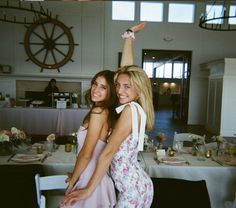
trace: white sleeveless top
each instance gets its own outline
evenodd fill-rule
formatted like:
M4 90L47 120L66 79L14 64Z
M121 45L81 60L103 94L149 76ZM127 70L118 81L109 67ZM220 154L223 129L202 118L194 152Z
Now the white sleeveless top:
M130 105L131 109L132 117L132 134L134 138L138 138L138 151L143 151L144 137L146 122L146 115L142 107L137 103L132 101L132 102L124 104L116 108L116 112L119 114L123 110L126 105ZM140 128L140 129L138 132L138 111L141 117Z

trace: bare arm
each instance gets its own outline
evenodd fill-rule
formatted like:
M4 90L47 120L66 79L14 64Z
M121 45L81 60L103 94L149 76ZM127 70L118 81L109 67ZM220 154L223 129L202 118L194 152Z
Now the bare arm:
M128 65L132 65L134 64L133 49L133 41L134 41L132 37L127 37L129 38L124 38L124 42L123 47L121 61L120 66L122 67ZM146 23L141 23L139 24L134 26L129 29L131 30L135 33L143 29L144 28Z
M92 193L107 171L114 155L118 150L121 144L127 137L131 132L132 127L132 123L131 112L130 106L126 106L122 112L121 115L118 120L112 133L109 137L109 142L104 149L98 159L96 168L90 180L87 185L84 189L76 190L67 195L64 199L63 204L72 204L77 201L82 200L86 198Z
M72 176L69 181L69 185L67 189L66 194L70 193L74 185L79 178L81 174L87 166L91 159L97 142L100 137L101 133L104 123L106 123L107 119L107 115L104 110L101 114L101 109L96 108L95 110L94 108L95 113L92 113L90 119L86 137L82 148L78 155Z

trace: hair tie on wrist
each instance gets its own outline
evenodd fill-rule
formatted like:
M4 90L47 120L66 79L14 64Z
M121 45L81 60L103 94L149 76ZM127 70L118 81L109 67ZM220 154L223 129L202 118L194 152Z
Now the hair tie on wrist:
M121 36L123 39L130 38L135 39L134 32L131 30L129 29L125 31ZM128 32L128 30L129 30L129 31Z
M130 28L125 31L127 32L133 32L133 30L131 30Z

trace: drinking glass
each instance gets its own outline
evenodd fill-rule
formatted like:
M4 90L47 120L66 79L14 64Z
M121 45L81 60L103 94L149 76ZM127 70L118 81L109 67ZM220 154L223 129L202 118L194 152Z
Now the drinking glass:
M198 144L197 149L197 159L201 161L204 161L205 159L205 155L206 149L204 144Z
M183 147L183 141L176 141L174 145L174 151L175 149L177 153L180 154Z
M45 150L48 152L52 152L53 150L54 142L50 141L45 141Z

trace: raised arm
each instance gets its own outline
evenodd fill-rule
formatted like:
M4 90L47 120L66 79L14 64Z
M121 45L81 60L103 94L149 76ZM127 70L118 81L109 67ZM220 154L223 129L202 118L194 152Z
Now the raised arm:
M144 28L146 23L141 23L139 24L134 26L127 30L122 36L124 40L122 54L120 66L122 67L128 65L132 65L134 64L133 47L134 35L137 31L138 32Z

